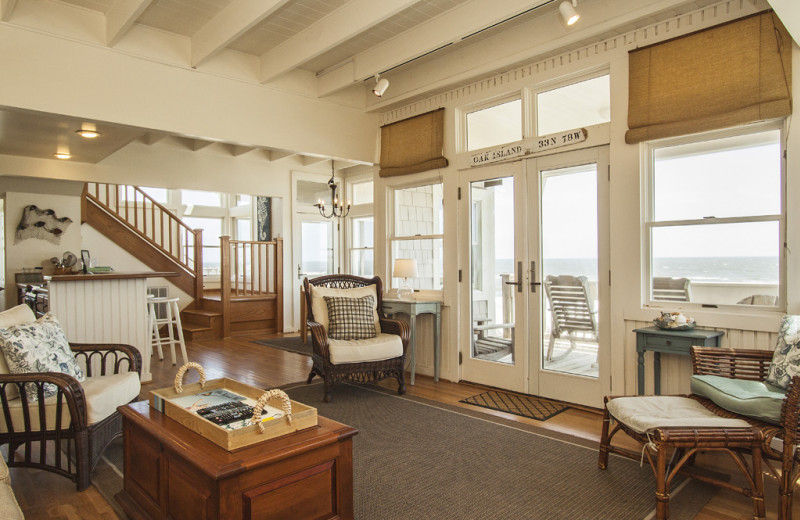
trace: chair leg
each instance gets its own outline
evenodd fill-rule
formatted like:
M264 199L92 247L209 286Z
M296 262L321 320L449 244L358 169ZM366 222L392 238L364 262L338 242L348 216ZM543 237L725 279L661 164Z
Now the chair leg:
M404 379L404 374L403 369L400 369L398 374L396 378L398 382L398 395L402 395L406 393L406 387Z
M607 469L609 458L609 449L610 441L609 434L610 416L606 406L604 406L599 453L598 467L603 470Z
M332 399L332 394L333 382L330 376L323 376L324 380L324 389L325 393L324 398L324 402L329 403Z
M176 365L176 357L175 342L173 331L173 327L174 319L172 313L172 308L171 304L167 303L166 307L167 317L168 334L170 350L171 350L172 366Z
M659 520L665 520L669 518L669 493L666 480L666 450L664 446L659 446L657 456L656 481L657 479L656 500L656 518Z
M188 359L182 327L180 316L180 311L178 306L178 302L171 302L170 305L172 305L174 314L173 318L177 331L178 339L184 364L189 363Z
M310 384L315 376L316 374L315 370L312 368L308 376L307 380L307 384Z
M77 491L82 491L88 488L91 483L91 465L89 459L89 446L88 431L85 430L77 433L75 437L76 459L76 481Z
M548 361L552 361L553 353L554 348L555 336L554 332L551 331L548 345L547 358Z

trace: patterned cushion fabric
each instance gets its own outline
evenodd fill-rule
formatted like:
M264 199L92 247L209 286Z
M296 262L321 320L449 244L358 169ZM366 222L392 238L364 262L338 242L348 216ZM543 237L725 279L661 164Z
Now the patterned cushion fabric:
M327 305L324 299L325 296L331 296L351 298L357 298L370 295L375 298L373 306L373 317L375 324L376 332L381 333L380 322L377 307L377 296L376 285L372 284L366 286L344 289L319 286L311 286L312 306L311 310L315 321L321 324L327 333L329 328L329 323Z
M36 321L36 317L32 310L26 305L22 304L0 313L0 329L7 328L12 326L32 323ZM7 399L13 399L18 397L18 391L16 385L7 385L5 388ZM0 374L6 374L11 373L9 369L4 356L0 353Z
M365 296L358 298L351 298L331 296L325 296L324 299L327 305L329 324L328 337L339 340L355 340L371 338L376 336L376 329L373 317L373 309L375 302L373 296Z
M70 349L69 344L56 318L48 313L34 323L17 325L0 330L0 346L11 373L15 374L39 372L61 372L72 376L80 382L86 380L83 373ZM37 401L36 388L35 383L27 383L26 388L29 402ZM57 394L57 386L50 384L45 384L44 389L45 398Z
M765 383L787 390L793 376L800 375L800 316L794 315L787 315L783 317L780 327L777 344Z

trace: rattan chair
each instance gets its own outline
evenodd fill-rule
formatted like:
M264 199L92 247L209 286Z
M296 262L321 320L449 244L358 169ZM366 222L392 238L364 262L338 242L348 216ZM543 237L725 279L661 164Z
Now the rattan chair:
M410 337L409 326L405 322L386 318L382 310L382 283L380 277L366 278L349 275L328 275L304 280L308 328L311 333L313 348L312 355L313 365L308 377L309 384L317 374L323 379L325 392L324 397L325 402L331 402L333 385L340 381L373 382L388 378L395 378L398 383L398 394L405 394L404 367ZM328 335L324 326L315 320L313 303L313 287L321 287L337 289L350 289L366 287L374 284L377 301L377 312L382 333L398 335L402 342L402 355L385 360L337 364L332 362Z
M70 375L52 372L22 374L0 374L0 445L8 444L8 467L29 467L50 471L68 478L76 483L79 492L90 486L91 473L110 442L122 434L122 418L116 410L102 420L90 424L86 393L80 383ZM136 348L126 345L71 344L71 349L87 377L118 374L124 371L141 373L141 356ZM56 397L44 399L44 386L47 382L58 387ZM35 392L39 397L38 401L29 403L25 397L26 392ZM47 414L43 402L49 407L55 407L55 413ZM8 398L17 393L24 397ZM11 394L12 387L16 387L16 392ZM17 451L23 445L22 454Z
M794 487L800 475L800 450L797 450L798 421L800 417L800 376L795 376L790 384L781 408L781 425L775 425L733 413L702 397L692 396L713 412L720 416L741 418L760 429L763 434L762 452L767 466L779 482L780 504L779 519L788 520L792 518L792 500ZM691 350L693 373L697 375L712 375L745 380L762 381L766 379L773 356L773 352L769 350L733 349L693 346ZM781 463L779 472L771 461Z

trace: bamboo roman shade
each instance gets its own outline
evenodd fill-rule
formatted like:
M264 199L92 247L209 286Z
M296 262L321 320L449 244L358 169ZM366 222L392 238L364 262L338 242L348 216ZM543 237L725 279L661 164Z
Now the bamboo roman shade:
M397 122L381 127L381 151L379 176L385 177L410 174L448 166L448 160L443 155L443 134L444 108Z
M770 11L629 52L629 102L627 143L632 144L653 139L689 134L786 116L792 112L791 85L791 37L773 12Z

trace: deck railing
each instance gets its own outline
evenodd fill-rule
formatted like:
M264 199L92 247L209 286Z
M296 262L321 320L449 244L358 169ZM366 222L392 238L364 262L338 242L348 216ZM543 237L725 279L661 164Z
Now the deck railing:
M102 183L86 183L85 188L85 198L91 201L121 222L140 237L195 277L195 299L199 300L202 296L202 229L193 230L169 210L137 186Z

